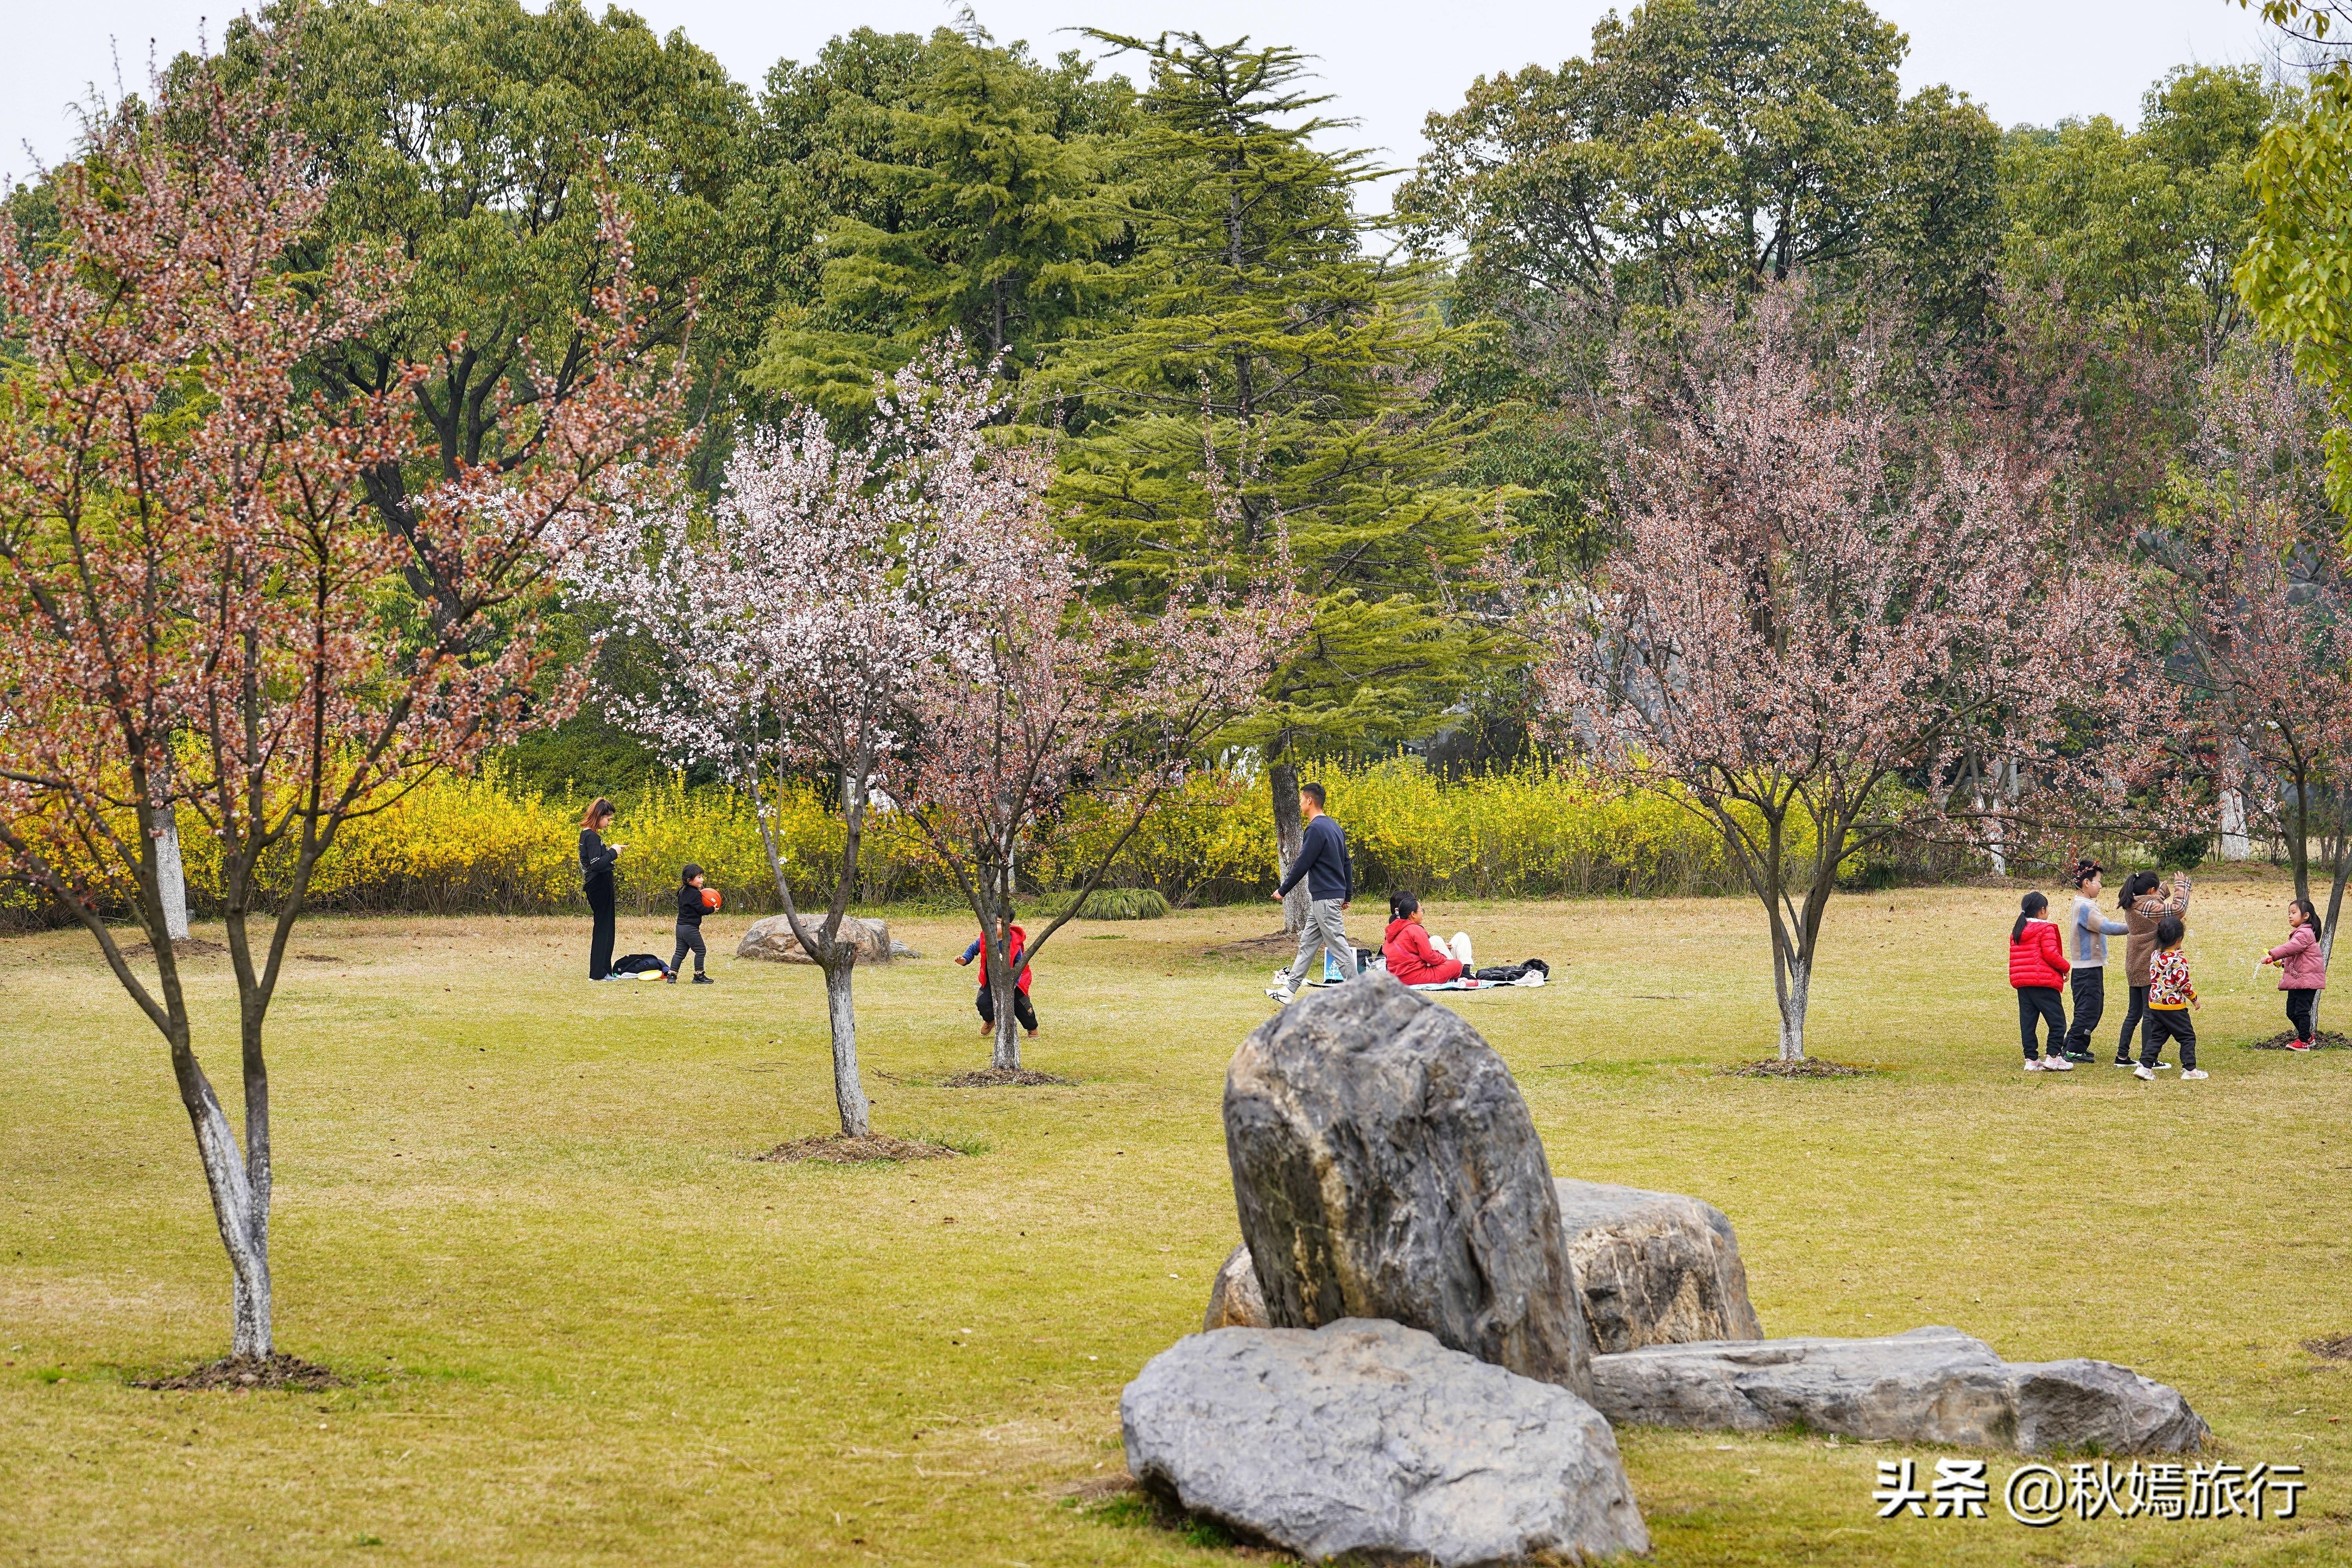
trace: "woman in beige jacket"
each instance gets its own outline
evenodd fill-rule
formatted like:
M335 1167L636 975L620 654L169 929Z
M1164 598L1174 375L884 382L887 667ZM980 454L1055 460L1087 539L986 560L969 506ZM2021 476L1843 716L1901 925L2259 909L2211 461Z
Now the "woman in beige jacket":
M2156 932L2158 922L2168 914L2184 919L2190 894L2190 879L2184 873L2175 873L2169 897L2160 894L2158 873L2144 870L2128 877L2119 901L2127 927L2126 973L2130 999L2114 1066L2132 1067L2131 1047L2135 1031L2141 1026L2146 1015L2150 966L2158 946Z

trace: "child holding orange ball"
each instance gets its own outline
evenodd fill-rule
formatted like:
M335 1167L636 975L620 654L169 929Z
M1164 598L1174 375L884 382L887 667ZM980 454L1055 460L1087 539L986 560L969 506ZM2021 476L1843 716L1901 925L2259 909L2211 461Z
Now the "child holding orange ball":
M690 862L683 867L677 905L675 950L670 963L668 979L674 984L688 952L692 952L695 964L694 984L712 984L704 971L707 949L699 926L704 914L718 908L721 900L716 889L705 889L703 869Z

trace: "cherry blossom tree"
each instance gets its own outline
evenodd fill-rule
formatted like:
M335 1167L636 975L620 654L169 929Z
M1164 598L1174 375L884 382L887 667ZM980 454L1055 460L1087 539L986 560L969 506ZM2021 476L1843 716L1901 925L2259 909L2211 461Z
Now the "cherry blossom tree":
M1181 584L1157 616L1143 617L1087 601L1077 560L1056 535L1041 499L1051 477L1051 453L1033 446L1000 451L982 476L992 490L960 535L971 638L963 651L936 666L919 692L921 722L898 797L934 859L954 878L980 923L995 1017L994 1068L1021 1070L1013 1001L1019 973L1009 951L1017 856L1027 837L1081 790L1109 798L1123 826L1076 879L1076 895L1062 913L1027 938L1023 964L1034 960L1099 884L1161 797L1182 785L1185 769L1212 738L1254 705L1272 667L1307 625L1305 600L1285 585L1233 593L1218 579Z
M344 824L575 701L579 684L551 669L536 637L556 565L594 528L651 430L673 420L679 387L629 364L639 321L625 260L587 327L595 391L543 414L523 410L533 454L503 472L467 468L426 499L406 537L388 534L367 509L358 476L411 450L404 381L373 396L331 397L306 387L304 366L383 316L399 279L383 259L346 253L301 276L284 265L326 197L305 148L273 109L269 77L232 91L203 68L159 84L148 106L127 104L92 127L80 161L56 177L57 230L38 255L0 225L0 333L22 356L0 384L0 865L79 921L166 1047L232 1270L232 1356L272 1364L272 1110L264 1026L313 871ZM202 1063L159 868L159 839L176 809L220 842L228 960L236 984L243 1146ZM138 955L107 920L126 911L152 954ZM264 857L284 861L275 899L260 883Z
M677 763L708 763L752 796L777 893L796 940L825 974L836 1099L844 1137L869 1135L869 1105L859 1081L852 978L859 947L840 931L856 887L867 816L898 763L925 684L943 660L975 647L964 611L971 595L961 550L1014 475L1030 476L1021 454L992 454L986 430L1000 410L991 374L961 364L961 346L950 342L878 384L876 409L860 440L838 440L813 410L775 432L744 432L727 467L722 495L707 515L678 501L627 518L574 571L578 584L657 651L665 679L651 697L613 699L620 718ZM837 784L845 833L823 918L803 916L776 837L777 792L788 778L820 768Z
M2326 504L2318 396L2281 353L2266 353L2249 365L2222 364L2207 376L2193 464L2176 476L2169 560L2179 589L2175 660L2199 729L2210 740L2215 789L2242 801L2248 824L2285 846L2298 899L2311 900L2314 845L2330 893L2319 930L2323 952L2331 952L2352 867L2352 596Z
M1626 784L1659 791L1710 823L1769 919L1782 1061L1801 1061L1818 939L1842 862L1899 834L1937 826L2016 834L2034 794L2081 792L2113 803L2120 787L2097 752L2064 754L2060 742L2090 706L2128 711L2132 684L2126 640L2096 635L2122 592L2112 573L2069 569L2056 558L2046 469L2024 464L2005 443L1916 437L1899 416L1884 337L1865 332L1832 356L1817 350L1801 286L1768 289L1745 322L1720 307L1700 322L1662 390L1620 444L1615 468L1625 533L1588 591L1561 594L1528 608L1540 709L1554 735ZM1969 756L2013 759L2017 793L1959 790Z

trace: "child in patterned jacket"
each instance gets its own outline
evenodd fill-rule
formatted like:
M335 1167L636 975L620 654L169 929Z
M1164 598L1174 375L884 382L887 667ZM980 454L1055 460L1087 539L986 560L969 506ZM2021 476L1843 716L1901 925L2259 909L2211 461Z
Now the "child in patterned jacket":
M2188 1011L2201 1008L2180 945L2185 936L2185 924L2178 915L2167 914L2158 922L2156 933L2157 950L2151 961L2147 1019L2143 1026L2140 1064L2134 1069L2136 1077L2151 1081L2166 1037L2179 1041L2182 1081L2203 1079L2210 1076L2196 1067L2196 1034Z

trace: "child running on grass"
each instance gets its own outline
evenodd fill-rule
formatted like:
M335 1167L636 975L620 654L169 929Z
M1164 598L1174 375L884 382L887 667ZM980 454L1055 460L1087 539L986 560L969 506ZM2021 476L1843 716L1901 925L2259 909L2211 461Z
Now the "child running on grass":
M2282 968L2278 989L2286 994L2286 1013L2295 1037L2287 1048L2305 1053L2314 1048L2316 993L2326 986L2326 956L2318 941L2319 923L2314 905L2299 898L2289 902L2291 928L2286 942L2270 950L2263 963Z
M1013 922L1014 911L1007 908L1009 960L1017 969L1013 1013L1028 1037L1034 1037L1039 1030L1038 1019L1030 998L1031 969L1022 961L1025 948L1025 930ZM982 1035L993 1034L995 1020L994 1003L989 981L984 936L975 940L957 961L960 965L970 965L977 956L981 964L976 1005L982 1022Z
M2057 926L2045 918L2048 906L2047 897L2037 891L2026 894L2021 901L2021 912L2013 925L2009 952L2010 982L2017 993L2025 1071L2072 1071L2073 1066L2063 1054L2066 1024L2058 989L2067 975L2069 965ZM2046 1021L2047 1061L2039 1058L2036 1021Z
M2191 1008L2201 1009L2180 945L2185 936L2185 924L2179 915L2167 914L2158 921L2155 936L2157 949L2151 960L2147 1016L2142 1030L2141 1058L2134 1075L2152 1081L2163 1042L2168 1037L2179 1041L2182 1081L2203 1079L2210 1076L2196 1068L2196 1032L2188 1014Z
M676 943L667 978L674 984L688 952L692 952L695 966L694 984L712 984L705 970L707 948L700 928L702 918L710 906L704 889L704 872L699 866L689 862L682 868L677 909Z

